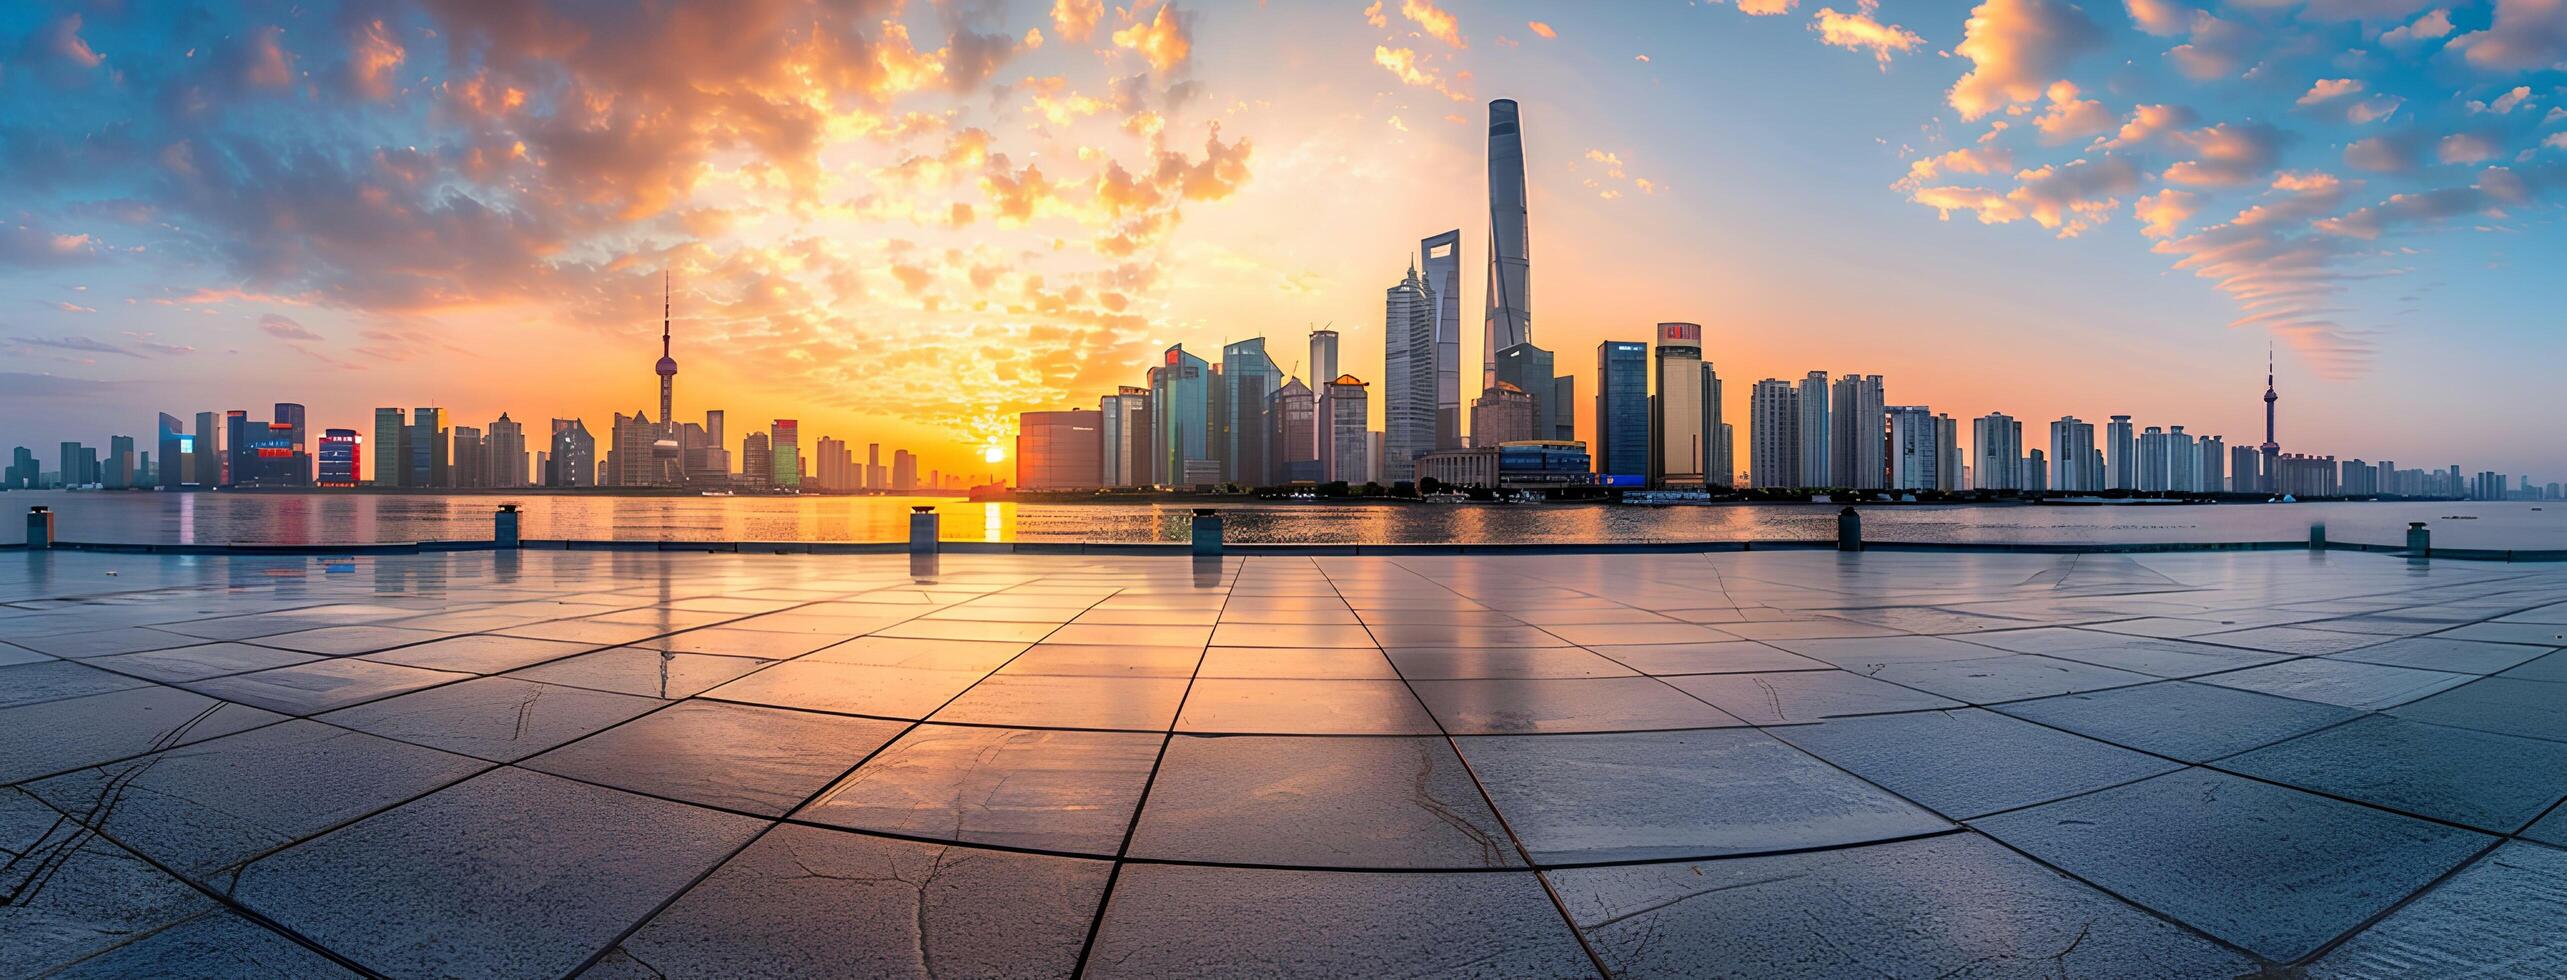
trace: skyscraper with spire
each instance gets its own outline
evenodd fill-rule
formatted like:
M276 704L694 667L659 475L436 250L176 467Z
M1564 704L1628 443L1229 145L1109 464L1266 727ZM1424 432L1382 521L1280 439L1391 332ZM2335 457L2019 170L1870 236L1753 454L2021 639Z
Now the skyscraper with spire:
M1500 99L1489 103L1487 174L1490 214L1489 272L1486 289L1482 388L1495 385L1498 352L1530 341L1529 229L1526 183L1518 106L1514 100Z
M2275 388L2272 350L2268 344L2268 362L2267 385L2263 398L2265 409L2266 434L2260 449L2263 470L2257 485L2263 490L2268 492L2277 488L2276 477L2279 462L2280 450L2276 434L2276 406L2278 395Z

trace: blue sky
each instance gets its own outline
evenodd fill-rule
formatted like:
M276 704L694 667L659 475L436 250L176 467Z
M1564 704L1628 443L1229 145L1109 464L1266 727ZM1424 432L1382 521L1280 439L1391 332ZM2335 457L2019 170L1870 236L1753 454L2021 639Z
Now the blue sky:
M1264 334L1284 350L1316 322L1345 331L1349 365L1378 371L1379 301L1418 239L1451 227L1483 242L1482 103L1503 96L1524 103L1533 199L1535 339L1581 366L1601 339L1641 339L1657 319L1702 321L1742 417L1747 382L1817 369L1887 374L1891 401L2040 420L2121 413L2255 442L2264 350L2278 351L2287 449L2567 477L2567 450L2542 411L2567 346L2553 270L2567 257L2567 5L2558 0L2065 3L1614 2L1142 3L749 0L731 3L381 2L280 4L15 4L0 17L0 445L144 432L153 413L308 402L318 423L360 426L373 404L443 404L465 421L627 412L650 402L660 269L679 279L681 413L713 407L958 462L1006 434L1015 411L1078 404L1139 377L1149 350ZM1466 254L1466 309L1478 305L1481 255Z

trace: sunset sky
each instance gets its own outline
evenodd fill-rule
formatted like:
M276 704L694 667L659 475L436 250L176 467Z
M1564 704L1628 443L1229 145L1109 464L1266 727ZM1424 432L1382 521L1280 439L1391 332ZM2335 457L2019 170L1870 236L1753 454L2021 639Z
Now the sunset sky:
M1216 359L1221 342L1261 335L1288 369L1318 323L1342 332L1344 370L1379 380L1383 299L1421 237L1463 230L1465 364L1477 365L1485 254L1485 102L1521 102L1531 187L1533 338L1591 386L1596 342L1646 338L1656 320L1699 320L1741 422L1749 382L1819 370L1886 374L1889 402L2026 420L2114 415L2257 442L2266 345L2278 351L2284 449L2567 478L2559 377L2567 362L2567 0L2264 0L2197 6L2174 0L1595 2L1080 0L458 0L185 4L113 1L0 8L0 448L150 433L153 415L306 402L314 425L368 428L373 405L443 405L457 424L581 415L603 442L611 412L655 409L660 270L675 276L679 416L727 408L734 437L777 416L800 418L803 433L921 450L929 467L964 466L1029 408L1089 407L1173 341Z

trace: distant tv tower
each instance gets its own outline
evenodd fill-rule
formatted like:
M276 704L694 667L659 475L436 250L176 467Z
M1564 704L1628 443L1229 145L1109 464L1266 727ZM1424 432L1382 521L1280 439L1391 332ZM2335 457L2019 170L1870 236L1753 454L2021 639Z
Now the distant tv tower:
M2268 360L2267 387L2263 396L2266 420L2266 436L2259 448L2263 463L2262 483L2267 491L2278 489L2278 460L2280 449L2276 434L2276 405L2278 398L2274 382L2274 364L2272 347L2268 341Z

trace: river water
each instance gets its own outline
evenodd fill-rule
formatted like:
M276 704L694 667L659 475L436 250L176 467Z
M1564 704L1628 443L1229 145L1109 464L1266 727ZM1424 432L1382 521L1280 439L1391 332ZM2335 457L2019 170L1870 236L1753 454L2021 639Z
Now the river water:
M904 541L912 504L937 505L946 541L1182 541L1194 505L971 503L948 497L702 497L553 494L196 493L15 491L0 494L0 543L21 541L25 505L51 506L62 540L134 543L347 543L487 539L496 504L519 504L524 538L698 541ZM2408 521L2426 521L2440 547L2567 549L2567 503L2365 502L2347 503L2102 506L1882 505L1862 508L1867 539L1926 542L2194 542L2304 539L2311 523L2325 523L2335 541L2401 544ZM1753 504L1649 508L1602 505L1304 504L1243 502L1220 504L1229 541L1284 543L1627 542L1832 539L1837 507L1824 504Z

